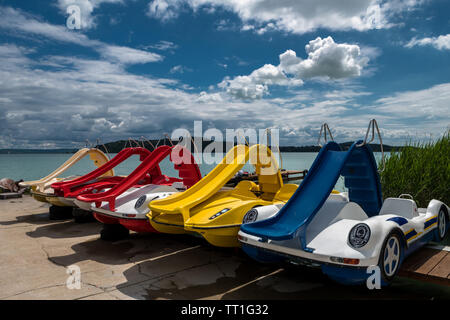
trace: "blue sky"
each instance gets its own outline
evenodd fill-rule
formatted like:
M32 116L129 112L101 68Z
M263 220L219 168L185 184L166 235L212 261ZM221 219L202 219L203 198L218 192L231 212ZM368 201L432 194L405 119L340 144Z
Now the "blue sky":
M450 2L442 0L315 0L56 0L52 1L0 0L0 148L21 147L72 147L87 139L109 141L131 137L159 138L179 127L192 130L194 120L202 120L204 129L280 128L281 145L315 144L321 123L328 122L337 141L346 141L361 138L371 117L378 119L385 143L394 144L439 137L450 127ZM81 30L70 30L66 25L67 7L71 5L80 7Z

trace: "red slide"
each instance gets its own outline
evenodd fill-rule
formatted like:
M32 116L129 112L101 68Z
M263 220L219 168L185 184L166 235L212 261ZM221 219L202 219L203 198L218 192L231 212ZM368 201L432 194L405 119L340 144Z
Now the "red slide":
M102 186L102 188L106 188L105 183L109 185L114 185L126 178L117 176L102 178L100 181L97 179L133 155L140 155L140 161L142 161L152 154L149 150L139 147L135 148L127 148L122 150L112 159L100 167L85 175L69 181L52 183L55 195L62 197L73 198L82 193L89 192L87 191L92 190L98 186Z
M187 189L201 179L201 174L198 166L193 157L189 152L190 160L185 162L176 161L172 157L172 151L177 148L177 154L181 156L189 151L183 147L179 146L161 146L154 150L149 158L148 157L127 177L107 191L98 193L84 193L77 196L77 199L86 202L95 202L97 208L104 201L108 202L110 211L115 211L115 201L118 196L132 187L137 185L143 178L149 180L148 184L171 185L175 182L183 182ZM162 174L159 165L160 162L165 159L170 154L170 159L174 164L175 169L178 170L180 178L169 177Z

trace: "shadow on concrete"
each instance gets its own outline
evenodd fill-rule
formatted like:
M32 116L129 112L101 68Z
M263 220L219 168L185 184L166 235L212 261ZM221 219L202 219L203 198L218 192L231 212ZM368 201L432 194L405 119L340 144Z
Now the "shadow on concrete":
M279 269L275 266L260 265L256 262L237 255L233 251L218 249L221 251L213 253L212 249L205 246L198 249L195 255L187 252L155 261L145 261L126 270L124 274L129 283L118 284L117 289L125 295L138 299L200 299L207 298L222 299L224 293L239 287L257 278ZM141 284L139 289L132 285L135 278L142 274L146 275L150 280ZM203 259L196 259L197 255L204 255ZM227 270L227 265L232 268Z
M73 254L62 256L55 256L51 257L51 261L59 265L68 266L82 261L89 260L95 261L103 264L116 265L126 264L140 261L162 255L170 254L175 251L197 246L201 240L185 235L174 235L151 233L153 234L144 234L132 233L128 239L113 242L105 241L99 238L76 244L71 247L74 252ZM101 224L99 224L97 234L101 228Z
M86 223L81 224L79 223L75 223L72 218L65 220L47 220L46 225L38 227L33 231L26 232L26 235L33 238L47 237L56 239L65 238L83 237L92 235L99 234L102 228L102 224L98 222Z
M35 213L16 217L16 220L4 221L0 221L0 225L7 226L16 225L14 224L26 223L36 225L42 225L57 224L62 222L67 221L73 220L73 218L69 218L60 220L51 220L49 219L49 215L48 208L47 210L41 213Z
M397 278L391 286L377 290L370 290L363 286L343 286L329 279L320 270L307 267L286 265L269 265L256 262L245 256L243 252L229 251L203 246L198 251L197 255L182 253L154 261L145 261L138 264L125 271L124 275L128 281L117 286L118 290L125 295L138 299L219 299L224 300L263 299L284 300L339 299L370 300L413 299L448 299L450 295L450 288L401 278ZM134 279L143 274L150 280L137 284L133 283ZM203 255L205 259L198 259Z
M15 220L5 221L0 221L0 225L5 226L11 226L17 224L25 223L38 225L47 224L55 222L59 222L57 221L53 221L49 220L49 207L44 204L41 204L37 209L39 210L32 210L35 211L35 212L15 217Z
M390 300L397 299L413 300L436 299L448 299L448 291L443 287L435 286L398 278L393 282L391 286L383 288L379 290L368 290L365 285L359 286L345 286L337 283L329 279L318 269L313 269L306 267L290 267L277 274L262 280L258 282L252 283L235 291L227 293L223 296L223 299L270 299L293 300L340 300L344 299L359 300Z

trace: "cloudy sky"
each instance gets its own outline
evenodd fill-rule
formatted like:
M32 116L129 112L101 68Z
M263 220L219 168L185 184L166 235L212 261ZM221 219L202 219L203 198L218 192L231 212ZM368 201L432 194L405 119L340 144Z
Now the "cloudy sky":
M177 128L193 129L193 120L203 120L203 130L210 128L279 128L282 145L315 144L320 124L327 121L339 142L363 137L370 118L377 118L386 144L402 144L409 140L434 139L450 128L450 2L445 0L168 0L0 0L0 148L37 148L72 147L87 139L109 141L131 137L159 138ZM72 30L67 27L69 5L77 5L80 10L80 29Z

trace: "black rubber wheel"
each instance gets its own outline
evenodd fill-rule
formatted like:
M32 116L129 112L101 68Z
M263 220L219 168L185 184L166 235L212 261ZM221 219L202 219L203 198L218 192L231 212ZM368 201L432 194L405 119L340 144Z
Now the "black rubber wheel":
M52 205L49 209L49 216L50 220L65 220L70 219L73 217L72 214L72 207L63 207Z
M86 223L93 222L97 221L94 217L91 211L87 211L79 208L73 208L72 214L76 223Z
M379 266L383 282L386 284L390 284L393 279L398 272L399 271L403 252L402 242L398 233L392 230L384 240L380 254L378 266Z
M444 209L445 208L441 208L438 214L437 219L437 230L438 240L439 242L443 240L445 238L446 234L447 224L448 222L446 212Z
M104 226L102 230L101 229L100 237L102 240L111 241L116 241L124 239L128 237L130 232L130 231L120 224L104 224Z

